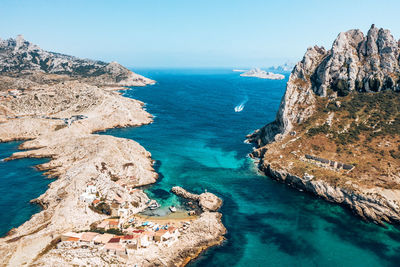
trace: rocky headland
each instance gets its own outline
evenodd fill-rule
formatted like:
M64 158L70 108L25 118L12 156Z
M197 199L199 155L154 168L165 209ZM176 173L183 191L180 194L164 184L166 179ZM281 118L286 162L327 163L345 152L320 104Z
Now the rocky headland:
M149 197L138 187L154 183L158 176L154 169L150 153L133 140L95 134L96 132L115 127L137 126L152 123L152 116L144 110L142 102L124 97L114 90L125 86L142 86L155 83L154 81L134 73L116 63L105 63L100 61L84 60L69 56L45 51L20 37L0 42L0 141L27 140L19 147L24 151L16 152L5 161L26 157L49 158L49 162L36 166L50 177L57 178L41 196L32 201L41 205L43 210L19 227L10 231L7 236L0 239L0 256L2 266L65 266L83 263L83 254L87 256L85 264L103 266L115 263L142 263L139 265L155 265L160 259L170 265L185 264L187 258L198 254L199 247L204 248L219 243L224 233L219 214L212 212L203 212L184 233L180 235L177 244L184 244L189 250L182 249L180 245L173 248L164 249L158 247L138 255L133 254L126 258L112 255L101 247L96 254L80 243L62 243L60 237L68 231L80 232L89 230L100 221L105 220L115 213L120 217L119 225L130 223L130 217L148 207Z
M389 30L378 28L372 25L366 36L359 29L340 33L329 50L316 46L308 48L303 58L294 68L291 74L275 120L248 136L248 140L258 145L250 156L257 159L260 168L264 173L275 179L315 194L329 201L336 202L348 207L361 217L379 223L385 222L400 223L400 89L399 42L391 35Z

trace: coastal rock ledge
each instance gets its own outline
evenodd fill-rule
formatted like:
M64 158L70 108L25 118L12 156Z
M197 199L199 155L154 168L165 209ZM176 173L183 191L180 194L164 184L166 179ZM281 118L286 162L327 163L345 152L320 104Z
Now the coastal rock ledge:
M400 223L400 63L400 42L395 39L387 29L377 28L373 24L366 35L358 29L340 33L334 41L331 50L316 46L308 48L302 60L298 62L292 71L275 120L247 136L247 140L257 145L249 156L256 158L261 171L275 179L315 194L329 201L339 203L349 208L361 217L379 224L384 222Z

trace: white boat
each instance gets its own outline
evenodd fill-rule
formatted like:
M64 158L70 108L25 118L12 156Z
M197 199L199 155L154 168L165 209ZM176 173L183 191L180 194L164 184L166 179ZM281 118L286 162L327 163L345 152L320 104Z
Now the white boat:
M177 210L175 206L170 206L169 209L171 212L176 212Z
M235 112L240 112L244 109L244 105L242 104L238 106L237 106L234 108Z
M148 206L150 210L154 210L160 207L159 203L157 201L153 200L152 200L149 206Z

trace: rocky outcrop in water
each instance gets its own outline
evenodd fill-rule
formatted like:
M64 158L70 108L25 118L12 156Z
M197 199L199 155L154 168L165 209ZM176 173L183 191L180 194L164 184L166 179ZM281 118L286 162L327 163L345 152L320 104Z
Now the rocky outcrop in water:
M80 59L72 56L46 51L26 40L20 35L14 39L0 40L0 74L16 75L20 76L25 73L33 73L37 72L41 73L67 75L76 79L84 80L93 84L111 86L142 86L154 83L154 81L132 72L119 64L115 62L108 63L100 61L85 59Z
M197 201L199 205L202 209L204 211L216 211L220 208L222 204L222 200L215 195L211 193L207 192L200 194L199 195L191 193L187 191L181 187L177 186L176 186L171 189L172 192L178 196L182 197L186 199Z

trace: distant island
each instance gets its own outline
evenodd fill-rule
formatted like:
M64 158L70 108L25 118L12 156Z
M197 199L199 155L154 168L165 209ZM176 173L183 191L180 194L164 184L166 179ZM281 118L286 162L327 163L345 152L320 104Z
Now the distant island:
M254 77L264 79L280 80L285 78L285 76L281 74L277 74L275 73L269 72L262 70L259 68L255 68L248 71L244 70L234 70L232 71L239 72L245 72L239 75L243 77Z
M291 62L287 62L281 65L271 66L273 67L268 68L269 70L283 72L288 72L292 71L293 67L294 69L295 64Z
M329 201L342 204L364 219L380 224L384 222L400 223L400 82L399 43L387 29L379 29L372 25L366 36L358 29L340 33L329 50L316 46L308 48L302 60L296 64L291 74L275 121L271 122L247 137L249 141L255 143L257 147L251 154L266 175L295 187L315 194Z

